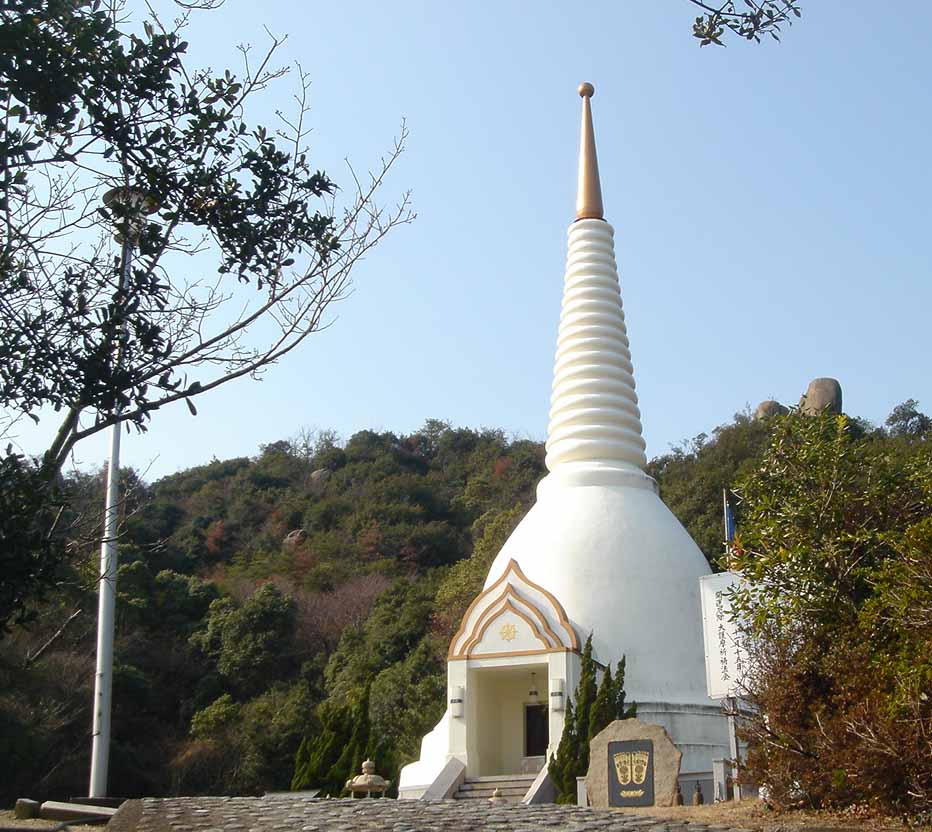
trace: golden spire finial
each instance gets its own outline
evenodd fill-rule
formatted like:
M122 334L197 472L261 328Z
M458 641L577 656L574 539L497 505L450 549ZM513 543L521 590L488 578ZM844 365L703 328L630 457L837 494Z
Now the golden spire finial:
M594 86L586 82L579 85L578 91L583 100L582 119L579 154L578 184L576 219L604 219L603 206L590 104L590 100L594 93Z

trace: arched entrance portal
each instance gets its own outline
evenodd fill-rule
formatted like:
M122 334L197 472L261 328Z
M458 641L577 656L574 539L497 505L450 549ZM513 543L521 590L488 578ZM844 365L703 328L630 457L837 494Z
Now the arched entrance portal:
M560 603L548 590L528 580L514 560L503 575L477 597L465 615L459 630L452 640L448 658L448 680L450 695L450 752L465 762L469 777L536 773L555 750L562 733L566 693L575 689L579 666L579 640Z

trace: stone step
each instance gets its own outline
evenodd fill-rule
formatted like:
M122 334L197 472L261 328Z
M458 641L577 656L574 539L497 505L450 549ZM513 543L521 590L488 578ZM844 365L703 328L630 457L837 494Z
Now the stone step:
M488 783L493 782L497 783L503 781L517 781L531 783L536 779L537 774L506 774L502 775L491 775L476 777L466 777L464 783Z
M455 801L476 803L477 804L490 802L492 794L483 795L472 793L457 793L453 798ZM521 803L524 793L513 795L500 794L499 798L500 802L517 803Z
M117 814L118 808L53 801L46 801L40 805L39 813L40 818L47 820L65 821L72 820L83 820L97 817L102 823Z
M520 802L535 779L537 775L512 774L510 775L490 775L478 777L466 778L453 798L459 800L487 800L492 797L494 792L498 788L500 797L507 802Z
M457 797L461 799L480 798L490 798L495 790L492 788L477 788L475 789L462 789L457 792ZM523 786L518 787L498 787L500 793L502 797L513 797L522 798L528 790Z

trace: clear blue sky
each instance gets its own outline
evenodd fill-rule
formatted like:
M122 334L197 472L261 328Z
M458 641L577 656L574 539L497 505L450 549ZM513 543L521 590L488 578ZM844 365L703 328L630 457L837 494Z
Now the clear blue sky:
M879 422L906 397L932 413L930 162L932 3L915 0L878 6L866 0L802 0L803 16L778 43L699 48L690 34L695 10L684 0L570 3L302 2L228 0L220 11L196 16L188 33L193 64L235 67L237 42L265 45L264 27L288 37L278 61L300 61L312 77L315 161L340 182L345 155L362 168L387 147L404 116L412 135L388 193L412 188L418 220L393 234L355 273L355 294L339 306L337 322L255 383L243 381L198 399L199 416L192 418L183 405L156 414L149 434L125 439L123 460L156 476L211 459L255 454L260 444L291 436L302 426L336 429L345 437L364 427L409 433L430 417L544 439L568 225L573 217L580 81L590 79L606 214L613 225L648 453L651 457L769 397L794 403L812 377L830 375L842 381L847 412ZM266 97L267 112L286 106L296 81L285 78ZM82 464L102 463L106 444L92 440L77 451ZM20 436L26 450L40 450L52 425Z

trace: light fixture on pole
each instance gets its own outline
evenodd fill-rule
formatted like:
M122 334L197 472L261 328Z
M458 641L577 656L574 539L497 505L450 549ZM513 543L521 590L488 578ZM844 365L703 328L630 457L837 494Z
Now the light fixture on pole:
M528 693L528 702L535 705L539 703L539 694L537 688L535 672L531 672L531 684Z
M110 427L110 448L101 552L97 646L90 782L88 795L92 798L107 797L107 789L111 719L113 652L117 569L118 561L117 535L119 499L119 466L121 425L118 421ZM119 209L117 219L124 221L123 228L116 231L114 237L122 246L120 278L119 288L124 295L128 292L131 276L133 248L143 228L142 217L157 211L157 204L146 194L137 188L117 187L104 193L103 200L106 207ZM120 362L121 347L117 346L116 363Z

